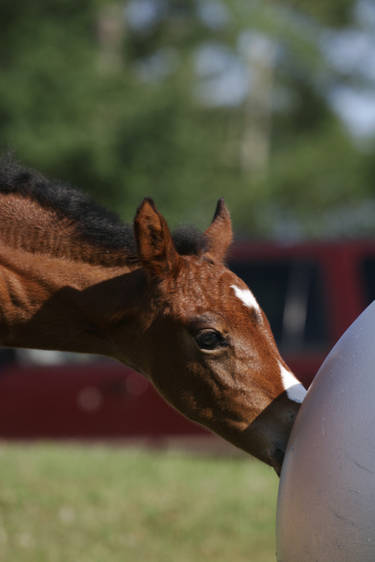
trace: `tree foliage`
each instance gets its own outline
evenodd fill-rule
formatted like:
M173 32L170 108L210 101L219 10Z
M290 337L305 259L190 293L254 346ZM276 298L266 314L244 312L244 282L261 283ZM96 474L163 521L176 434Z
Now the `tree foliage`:
M297 223L299 235L320 234L324 226L319 219L322 212L332 212L344 197L356 202L372 196L370 148L363 152L341 122L330 102L329 93L335 81L348 80L331 67L320 47L320 38L327 26L341 27L352 20L353 1L309 2L298 0L286 4L211 0L204 1L144 0L122 2L57 0L26 2L2 1L0 108L0 146L14 149L18 157L33 167L81 186L129 220L143 196L152 196L172 223L191 221L202 227L208 223L217 198L223 195L231 208L237 230L242 234L270 235L279 233L279 224ZM257 151L263 142L264 150L257 165ZM237 75L234 85L227 77ZM223 89L226 100L219 98Z

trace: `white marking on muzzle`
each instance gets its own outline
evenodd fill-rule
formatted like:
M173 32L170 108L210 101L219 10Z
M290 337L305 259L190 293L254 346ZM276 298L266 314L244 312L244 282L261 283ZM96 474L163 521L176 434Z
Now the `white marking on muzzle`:
M289 370L288 370L279 362L281 377L285 391L287 392L287 395L290 400L298 403L302 403L306 395L306 390L303 386Z
M260 312L260 308L254 296L249 289L242 289L239 287L235 285L231 285L232 290L233 289L236 296L238 298L243 302L243 304L249 308L253 308L259 312Z

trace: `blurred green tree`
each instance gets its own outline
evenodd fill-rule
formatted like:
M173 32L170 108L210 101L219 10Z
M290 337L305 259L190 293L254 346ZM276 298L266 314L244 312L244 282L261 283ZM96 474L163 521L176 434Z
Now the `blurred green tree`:
M277 235L288 230L298 236L321 233L324 226L320 216L336 207L344 197L361 200L372 195L369 152L362 150L341 122L329 101L333 85L352 79L331 66L321 46L327 26L339 27L352 24L354 1L346 0L311 4L303 0L280 3L240 2L236 0L190 0L183 3L174 0L82 1L64 0L4 2L1 7L4 33L0 36L0 145L13 148L19 158L53 176L58 176L82 187L129 220L143 196L152 195L174 225L182 220L206 226L217 198L223 195L230 205L237 230L244 235Z

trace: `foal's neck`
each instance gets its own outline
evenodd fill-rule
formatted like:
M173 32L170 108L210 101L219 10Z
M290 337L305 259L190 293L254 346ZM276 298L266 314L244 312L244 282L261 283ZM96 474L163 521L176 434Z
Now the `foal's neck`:
M62 219L58 220L50 213L22 198L2 195L0 202L0 345L12 347L27 347L102 354L117 356L110 335L110 326L119 314L126 321L127 310L131 311L137 305L138 295L143 286L143 272L134 265L126 264L125 256L121 257L119 252L111 252L79 239L72 225ZM129 319L129 331L132 323Z

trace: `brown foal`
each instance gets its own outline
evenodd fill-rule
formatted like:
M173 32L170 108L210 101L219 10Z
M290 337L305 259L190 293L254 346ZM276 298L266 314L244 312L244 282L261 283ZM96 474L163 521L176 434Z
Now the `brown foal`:
M150 379L164 397L184 415L216 432L235 445L273 466L279 474L289 434L305 391L281 359L267 320L252 293L242 280L225 267L224 260L232 239L230 215L223 201L219 201L213 221L203 235L188 232L171 235L167 223L150 199L145 199L138 209L134 222L134 231L71 188L47 180L37 173L20 167L12 161L5 161L0 171L0 344L9 347L24 347L101 354L115 358L137 370Z

